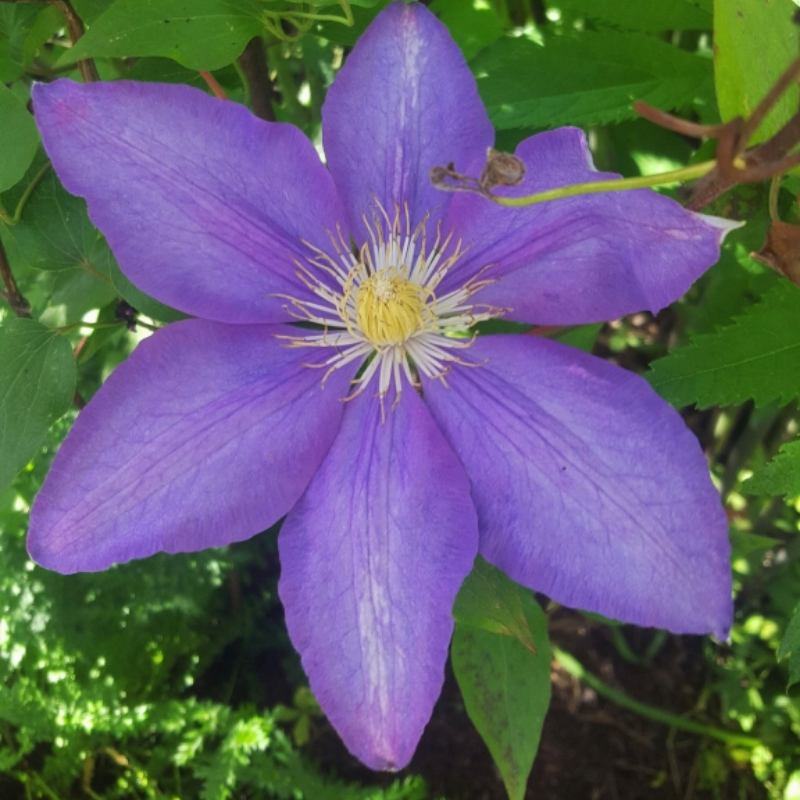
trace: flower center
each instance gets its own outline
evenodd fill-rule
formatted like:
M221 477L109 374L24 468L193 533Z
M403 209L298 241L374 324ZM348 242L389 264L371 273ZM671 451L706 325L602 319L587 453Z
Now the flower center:
M298 329L297 335L286 337L289 346L324 348L328 357L307 366L326 368L325 378L335 370L357 361L363 364L347 399L357 396L376 378L381 401L392 386L398 403L405 381L418 389L422 378L445 380L453 365L476 366L459 358L458 351L471 345L475 338L467 333L476 323L503 315L507 310L471 303L472 296L493 281L481 277L486 268L466 279L462 286L437 296L436 289L463 254L460 240L452 246L452 234L443 238L439 226L433 243L427 240L426 217L412 231L409 210L396 207L393 218L379 205L371 224L365 219L370 240L354 253L348 246L341 231L329 235L338 260L304 241L313 253L303 262L296 262L299 279L315 294L315 301L288 297L287 311L299 320L320 326L321 330Z
M355 305L357 325L367 340L377 348L403 344L416 334L435 327L436 319L426 304L426 292L422 287L413 283L390 266L369 277L361 283L356 293Z

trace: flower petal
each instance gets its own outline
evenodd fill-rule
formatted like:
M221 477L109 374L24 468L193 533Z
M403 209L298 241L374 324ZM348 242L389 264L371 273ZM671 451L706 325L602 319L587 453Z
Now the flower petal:
M470 249L441 286L441 293L456 288L488 264L497 265L485 277L500 279L479 294L479 302L513 310L506 316L529 323L561 325L603 321L642 310L657 311L684 294L692 283L717 260L723 235L740 224L689 212L675 202L648 189L573 197L519 209L498 206L477 195L458 194L451 203L445 229L455 228L457 235ZM608 180L619 176L595 172L583 131L573 128L564 128L534 136L520 143L516 154L528 167L523 184L502 192L516 197L583 182Z
M307 299L312 296L295 274L293 259L303 259L312 252L299 242L299 236L322 248L332 249L325 228L332 230L343 217L333 182L307 138L293 126L262 122L236 103L215 99L191 87L123 82L83 85L63 80L34 87L35 112L46 150L67 190L87 198L91 220L104 232L125 274L140 288L165 303L193 315L226 322L270 322L287 320L283 300L270 295L285 294Z
M96 570L161 551L174 552L194 551L250 538L285 515L305 489L336 434L349 376L341 369L330 378L324 392L320 388L321 373L302 365L308 352L286 347L273 336L291 330L281 326L237 326L189 319L169 326L142 342L129 359L119 366L79 417L56 458L32 511L28 548L35 562L64 573Z
M448 377L450 392L437 382L425 384L426 402L469 473L481 531L480 553L514 579L563 603L640 625L661 627L678 633L714 633L725 638L732 621L731 583L726 518L701 450L679 415L653 392L642 378L572 348L532 336L490 336L475 343L470 358L487 362L473 369L454 369Z
M368 241L361 214L371 216L375 198L392 214L395 204L408 204L413 225L430 211L434 225L449 202L451 196L432 187L429 172L432 167L454 161L462 169L479 169L494 135L472 76L448 31L422 4L393 3L379 15L361 38L329 90L323 109L323 140L329 168L343 199L351 228L361 241Z
M285 522L278 539L282 571L279 587L291 639L300 653L315 696L349 749L372 769L399 769L409 761L440 693L448 647L453 628L452 605L459 586L471 568L477 551L477 524L465 473L415 392L408 392L382 425L380 403L365 393L348 404L339 435L309 488Z

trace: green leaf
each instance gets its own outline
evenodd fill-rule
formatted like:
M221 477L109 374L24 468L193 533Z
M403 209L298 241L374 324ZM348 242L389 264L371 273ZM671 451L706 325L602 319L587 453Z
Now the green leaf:
M71 347L65 338L32 320L11 318L0 325L0 487L5 487L36 453L50 427L69 407L75 390L76 369Z
M448 28L453 38L460 47L466 60L470 60L479 52L500 38L503 33L503 25L497 10L493 4L466 3L462 0L435 0L429 7Z
M699 335L688 345L655 362L646 377L660 395L677 407L695 403L700 409L716 404L736 404L752 398L758 407L776 400L784 405L800 395L800 289L784 280L732 325L712 334Z
M541 730L550 699L550 658L546 616L530 592L518 586L497 569L478 558L474 570L466 579L457 597L454 609L456 627L452 645L453 668L469 715L488 747L502 775L510 800L523 800L526 784L538 747Z
M797 9L792 0L714 0L714 46L715 80L720 114L724 122L737 116L748 117L780 76L798 54L798 34L792 18ZM754 139L756 143L769 138L797 111L799 91L795 82L770 113L760 127Z
M85 200L67 193L54 172L50 171L41 181L25 205L21 220L9 230L18 247L19 255L27 266L42 270L72 272L77 268L84 270L104 283L141 312L154 319L172 321L185 318L185 315L153 299L133 285L121 271L105 239L89 220ZM107 293L98 292L97 280L84 282L87 293L91 287L99 306L110 301ZM75 300L54 295L51 302L71 303ZM73 289L77 285L69 278Z
M101 262L111 258L110 252L101 235L88 218L85 201L68 193L51 169L39 183L25 205L20 222L10 230L19 248L20 255L29 267L46 270L61 270L82 267L96 273L104 273L105 267Z
M558 341L587 352L591 352L598 335L604 323L594 323L576 327L564 333L557 337Z
M787 689L800 680L800 604L794 610L791 618L779 647L777 654L777 660L782 660L788 656L789 658L789 680Z
M315 34L329 41L346 46L354 46L357 41L374 19L393 0L378 0L367 7L353 7L352 11L354 22L353 26L348 26L337 22L329 21L317 23L313 29Z
M0 83L10 84L24 73L24 68L41 49L45 42L64 24L63 18L55 8L41 4L18 4L0 3Z
M712 17L709 9L699 7L700 3L692 0L638 0L634 3L619 2L621 0L558 0L558 9L567 10L586 18L603 20L628 29L653 32L677 30L710 30L712 26Z
M725 238L718 262L708 270L693 290L693 298L700 298L698 302L686 303L682 310L686 319L686 330L690 335L712 333L719 327L729 325L738 317L748 312L760 297L784 280L777 272L762 265L750 257L750 253L759 250L764 240L769 223L767 218L750 221L746 226L732 231Z
M138 311L155 320L171 322L187 318L187 315L160 302L148 295L133 284L124 274L119 267L115 258L111 257L99 263L99 268L121 297Z
M32 116L27 110L25 106L4 84L0 83L0 143L0 193L15 185L24 175L35 155L39 144L39 135Z
M457 623L471 627L482 629L492 633L516 638L529 652L536 653L536 647L523 606L521 589L500 571L479 557L473 570L463 584L456 600L453 613Z
M4 4L0 6L0 39L7 41L8 45L7 55L15 63L21 65L24 60L24 47L26 38L33 27L35 20L42 9L39 5L16 4L12 5Z
M645 35L636 33L585 32L574 38L556 37L540 46L525 38L503 39L482 52L470 65L476 75L479 90L493 123L499 128L527 127L548 128L567 124L580 125L602 124L635 117L631 106L639 98L665 110L673 109L695 98L712 79L712 66L710 62Z
M85 25L89 26L113 4L115 0L72 0L73 7Z
M43 323L51 327L71 325L80 322L87 312L98 309L118 300L117 291L109 282L84 269L75 268L48 274L52 278L51 289L47 307L38 319Z
M50 57L45 52L45 46L59 30L63 30L64 24L64 18L55 6L47 6L41 8L33 24L24 41L22 56L22 63L29 66L36 56L42 56L45 61L50 62Z
M198 71L186 69L171 59L158 57L143 57L138 59L131 69L126 74L125 79L144 82L177 83L195 86L197 88L206 89L207 85Z
M214 70L231 63L240 55L249 40L264 31L259 15L266 7L257 0L118 0L98 17L77 44L58 63L68 64L87 57L166 56L191 69Z
M739 558L745 558L755 553L775 548L781 544L780 540L774 538L737 530L736 528L731 527L729 533L732 548L731 561L734 562Z
M795 440L784 445L776 457L762 468L750 479L744 485L744 490L751 494L784 495L795 496L800 494L800 440Z
M17 80L24 72L23 68L10 58L9 53L9 42L0 38L0 84L10 84Z

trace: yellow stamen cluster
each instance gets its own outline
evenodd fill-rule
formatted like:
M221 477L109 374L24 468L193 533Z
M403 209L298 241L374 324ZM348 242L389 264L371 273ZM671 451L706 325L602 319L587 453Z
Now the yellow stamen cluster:
M403 344L413 336L436 326L436 318L426 304L426 289L413 283L402 274L391 274L389 270L384 269L363 281L356 292L355 306L358 329L376 348Z
M472 345L473 338L464 334L478 322L504 315L505 309L472 303L471 297L493 281L482 277L488 266L469 276L461 285L441 293L439 285L464 254L460 240L451 247L452 233L444 238L438 225L434 242L427 240L425 216L412 231L409 207L397 205L393 218L378 202L372 224L363 216L369 238L358 250L351 250L341 230L331 233L331 244L337 258L305 242L312 252L305 262L297 262L298 278L315 296L313 300L285 296L289 303L285 309L296 318L320 326L318 331L298 329L297 335L283 336L292 347L324 348L329 353L323 360L307 365L327 369L322 382L334 371L361 361L363 366L346 401L355 397L376 378L380 402L393 387L396 403L400 400L404 381L418 389L422 378L445 382L452 365L479 366L461 359L457 352Z

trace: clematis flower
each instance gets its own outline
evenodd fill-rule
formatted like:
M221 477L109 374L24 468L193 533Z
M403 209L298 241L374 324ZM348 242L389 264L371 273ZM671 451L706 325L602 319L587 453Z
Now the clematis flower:
M453 161L462 172L477 174L494 136L471 74L445 28L423 6L397 3L382 12L356 46L328 93L322 116L327 169L305 137L291 125L260 122L244 108L183 86L58 81L34 89L35 110L47 152L67 190L83 197L125 272L142 290L194 317L160 329L115 371L81 415L61 448L31 514L29 550L36 563L66 573L97 570L160 551L191 551L245 540L287 516L280 534L281 594L290 633L317 699L351 751L372 769L400 768L409 761L440 691L452 627L452 601L478 553L521 583L563 603L640 625L726 636L732 614L726 521L700 448L679 417L640 377L564 345L525 335L469 335L475 323L497 317L556 326L586 323L662 307L681 295L714 260L729 223L693 214L649 191L577 197L519 210L502 209L479 197L441 193L428 180L431 167ZM595 173L582 131L568 128L531 136L516 151L528 169L520 194L608 176Z

